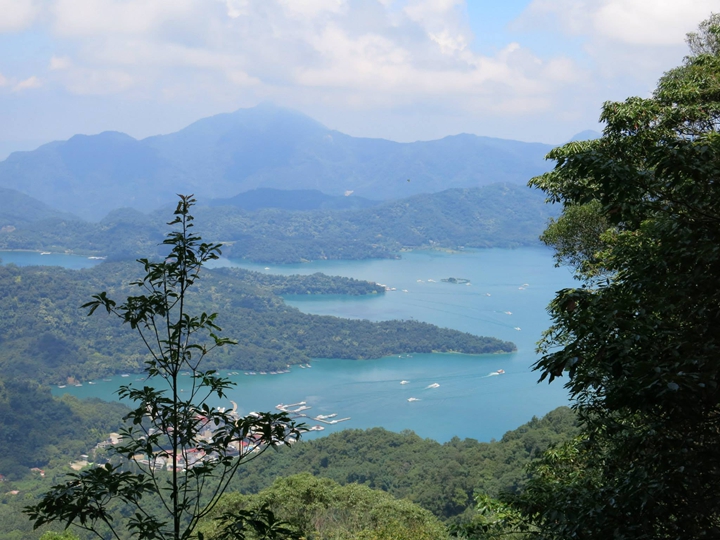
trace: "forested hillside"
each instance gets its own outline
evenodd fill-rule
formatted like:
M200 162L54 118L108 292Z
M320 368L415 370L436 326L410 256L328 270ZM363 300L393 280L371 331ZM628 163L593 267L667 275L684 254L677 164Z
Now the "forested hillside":
M299 310L286 306L278 294L355 294L382 293L378 285L345 278L332 278L316 274L311 276L271 277L246 271L226 269L207 272L189 301L193 310L219 313L225 335L240 340L238 345L226 348L211 357L212 366L218 368L268 370L283 369L287 364L306 363L312 358L376 358L392 354L430 351L477 353L511 352L514 344L413 321L389 321L377 323L303 314ZM87 318L80 306L90 300L93 294L106 290L111 297L124 297L135 291L126 285L137 276L137 264L106 263L89 270L71 271L55 267L30 267L0 266L0 372L9 377L20 377L48 383L65 383L70 377L82 380L95 379L112 373L139 372L146 358L142 343L120 322L107 316Z
M108 433L119 428L121 419L127 408L116 402L105 402L98 399L79 400L69 395L59 399L51 397L49 389L28 381L6 380L0 376L0 474L8 480L17 480L27 474L30 468L39 468L65 466L71 460L77 459L106 437Z
M290 448L264 455L244 468L232 487L242 492L255 493L270 485L275 478L306 471L318 476L330 478L342 484L356 482L387 491L396 497L407 498L445 520L459 516L472 508L474 492L480 492L495 496L502 492L517 492L528 478L524 467L551 445L567 440L576 432L575 416L570 409L562 406L540 419L535 418L526 424L506 433L500 441L486 442L455 438L443 444L431 439L423 439L410 431L395 433L379 428L367 430L346 430L318 439L297 444ZM477 421L482 421L478 412Z
M434 194L424 194L363 209L295 211L267 208L252 211L232 206L220 207L198 207L195 212L206 239L224 243L224 255L263 262L284 263L323 259L393 258L403 249L435 247L456 249L460 248L515 247L534 244L553 212L540 194L524 187L502 183L481 188L448 190ZM165 226L166 209L146 215L132 209L122 209L111 213L98 223L56 218L31 223L0 232L0 249L30 249L53 252L71 250L80 253L107 256L111 259L124 260L155 254Z
M231 486L231 490L249 495L266 490L278 479L301 473L310 473L316 477L329 479L349 489L336 492L337 497L354 489L348 485L355 482L371 488L385 491L397 499L407 499L432 513L447 524L467 521L473 516L474 493L496 494L516 491L524 484L527 477L525 466L549 446L568 440L577 432L575 415L564 406L507 433L498 441L483 443L470 439L455 439L443 444L419 437L412 432L395 433L379 428L364 430L345 430L317 440L300 442L291 447L267 454L248 464ZM20 512L23 505L31 503L35 495L47 489L67 467L56 462L47 472L47 477L31 476L20 482L8 481L0 484L0 540L37 539L41 533L31 531L31 524ZM263 500L284 485L299 485L297 479L278 482L277 486L258 497L243 498L231 493L228 504ZM308 491L309 486L329 487L333 485L305 478L299 482L305 487L299 493L321 495L314 489ZM275 508L284 508L284 518L293 515L292 497L286 493L287 507L278 500ZM62 402L48 399L39 402L41 416L46 415L48 406L62 407ZM393 512L404 513L412 508L389 502ZM108 421L118 418L119 412L106 413ZM57 444L61 447L69 442L61 434ZM386 500L381 494L373 495L361 490L373 499ZM98 402L79 402L84 410ZM22 491L16 496L8 494L19 487ZM0 444L0 451L7 452L7 447Z
M16 227L22 227L34 222L53 219L68 220L77 220L78 218L68 213L58 211L43 203L38 200L13 189L0 188L0 234L12 232Z

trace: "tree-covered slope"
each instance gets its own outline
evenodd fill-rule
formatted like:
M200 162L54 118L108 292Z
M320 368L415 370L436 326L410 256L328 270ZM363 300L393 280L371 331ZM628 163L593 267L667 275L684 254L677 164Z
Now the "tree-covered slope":
M224 254L258 261L279 263L323 259L355 259L396 257L399 251L410 248L437 247L451 248L514 247L534 244L553 212L540 194L525 187L508 184L495 184L479 188L446 190L436 194L424 194L363 209L295 211L274 208L251 211L231 206L196 208L196 220L201 224L206 238L225 243ZM162 238L166 213L160 211L147 215L131 209L113 211L99 223L56 219L33 223L0 234L0 249L72 250L82 253L106 255L112 259L130 259L155 253Z
M401 143L380 139L357 138L329 129L301 113L266 105L202 119L176 133L152 137L138 141L123 133L107 132L91 136L77 135L68 140L49 143L31 152L15 152L0 164L0 186L16 189L61 210L71 212L87 219L98 220L117 207L130 207L147 211L172 202L176 192L193 193L201 199L226 198L255 188L314 189L332 195L342 195L348 191L369 199L394 199L451 188L475 187L497 182L524 184L527 179L549 169L543 158L551 146L462 134L434 141Z
M29 472L30 468L41 468L65 464L85 453L109 433L119 428L121 418L127 409L117 402L109 403L94 399L80 401L69 395L61 399L53 398L48 389L31 382L0 378L0 474L8 479L18 479Z
M570 439L577 431L575 416L569 409L562 407L504 434L501 440L483 443L470 439L454 439L444 444L421 438L411 432L395 433L378 428L366 430L348 430L310 441L302 441L289 448L267 454L248 464L234 481L230 488L245 494L256 494L268 488L278 479L301 473L310 473L319 478L327 478L346 486L354 482L376 489L380 489L399 499L407 499L431 512L442 520L455 521L472 516L474 492L496 494L506 491L514 491L525 483L527 463L549 446ZM47 478L27 477L23 483L10 482L0 483L0 540L36 540L43 531L32 531L30 522L20 513L23 506L35 502L33 497L59 481L64 468L56 462L47 469ZM83 411L97 402L81 401ZM61 447L69 442L60 436L56 442ZM7 494L14 489L21 489L20 497ZM109 414L108 419L116 419L119 415ZM261 501L274 489L259 497ZM230 496L230 502L238 500L237 496ZM239 500L258 501L258 497ZM317 483L308 478L308 484ZM287 485L284 480L277 485Z
M61 219L78 219L71 215L55 210L46 204L39 201L14 189L0 188L0 234L11 232L14 228L38 221L56 218Z
M320 275L271 278L247 271L226 269L207 272L189 301L195 311L217 312L226 336L237 339L240 343L211 356L214 367L241 369L281 369L288 364L303 363L313 358L375 358L398 353L445 351L476 353L508 352L515 349L513 344L414 321L388 321L377 323L303 314L297 309L288 307L276 293L313 293L378 294L382 289L374 284L343 278L332 278ZM80 306L91 299L92 294L105 290L111 298L121 299L136 291L127 286L138 274L137 264L105 263L92 269L74 271L53 267L32 267L0 266L0 374L47 382L63 383L70 377L87 380L113 373L138 372L146 358L141 342L128 328L107 316L86 317Z
M504 435L501 440L489 442L455 438L443 445L431 439L423 439L409 431L395 433L379 428L367 430L344 430L319 439L298 443L291 448L265 455L243 469L232 487L246 493L255 493L270 485L275 478L303 472L333 479L342 484L356 482L387 491L396 497L409 499L444 519L461 515L473 506L473 496L476 491L496 496L502 492L520 490L527 478L525 466L551 445L567 440L576 433L575 416L570 409L562 406L540 419L534 418L528 423Z

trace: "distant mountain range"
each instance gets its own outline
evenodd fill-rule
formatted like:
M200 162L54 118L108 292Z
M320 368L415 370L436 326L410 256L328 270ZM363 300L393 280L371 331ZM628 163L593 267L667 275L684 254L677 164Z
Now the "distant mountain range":
M176 193L193 193L202 201L232 197L240 193L262 188L316 190L328 195L366 198L372 200L398 199L422 193L434 193L450 188L477 187L497 182L524 184L532 177L549 169L551 165L543 157L553 146L461 134L433 141L399 143L381 139L356 138L330 129L301 113L269 105L260 106L202 119L175 133L138 140L122 133L108 132L90 136L77 135L68 140L48 143L33 151L15 152L0 164L0 187L15 189L63 212L71 212L86 219L99 220L114 208L127 207L148 211L172 202Z

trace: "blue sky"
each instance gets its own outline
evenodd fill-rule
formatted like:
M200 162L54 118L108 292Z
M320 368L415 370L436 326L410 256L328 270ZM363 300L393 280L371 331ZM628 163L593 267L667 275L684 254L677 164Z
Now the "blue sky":
M304 112L331 127L356 136L381 137L402 141L425 140L462 132L522 140L561 143L583 129L599 129L597 119L602 102L651 93L660 74L681 62L686 52L683 36L713 11L720 11L720 0L502 0L0 0L0 158L5 149L28 147L75 134L117 130L139 138L175 131L199 118L268 101Z

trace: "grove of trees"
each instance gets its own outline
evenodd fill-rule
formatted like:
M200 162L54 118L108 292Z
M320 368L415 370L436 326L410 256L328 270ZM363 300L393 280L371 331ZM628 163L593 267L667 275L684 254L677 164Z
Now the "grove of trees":
M549 452L531 468L531 479L523 495L514 503L539 530L543 538L687 539L720 537L720 333L720 75L720 15L713 15L688 37L691 52L682 65L665 73L651 97L604 103L601 118L605 125L602 139L570 143L551 152L548 157L557 161L554 170L531 181L546 193L551 202L562 203L563 215L544 233L544 240L556 249L558 261L572 264L582 285L558 292L550 307L553 323L540 345L543 355L536 367L545 381L564 377L583 429L576 439Z

